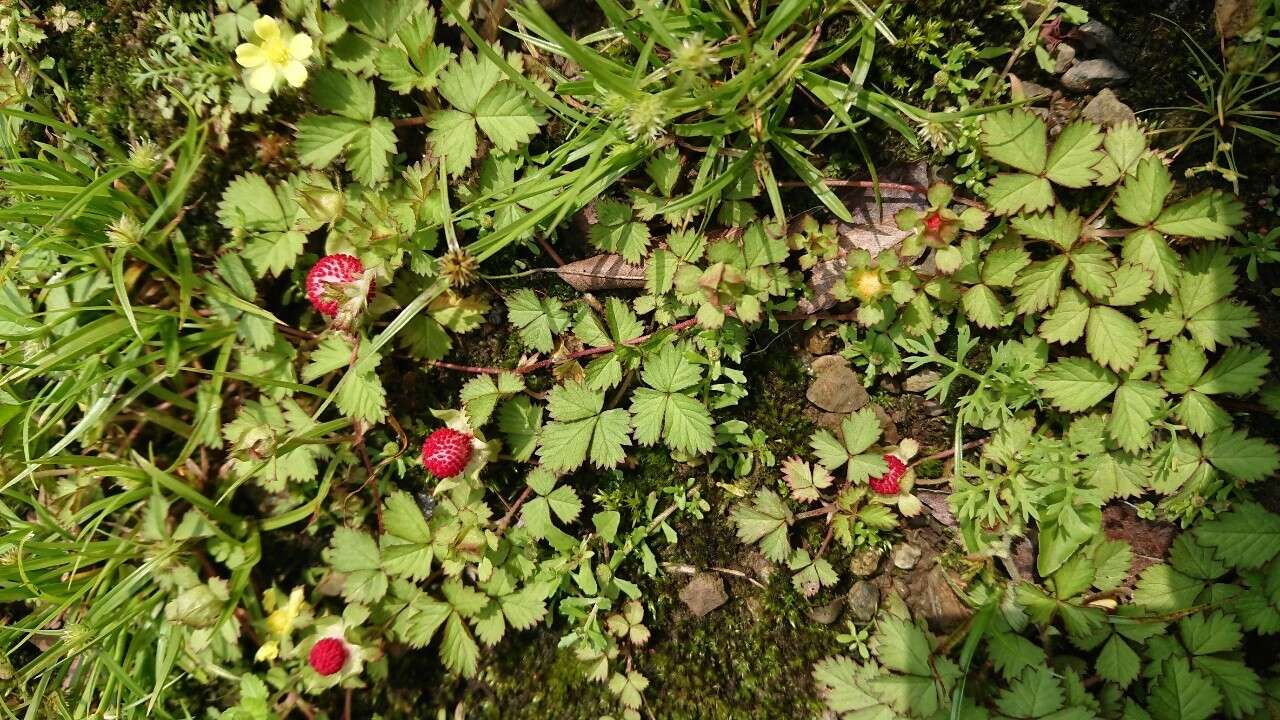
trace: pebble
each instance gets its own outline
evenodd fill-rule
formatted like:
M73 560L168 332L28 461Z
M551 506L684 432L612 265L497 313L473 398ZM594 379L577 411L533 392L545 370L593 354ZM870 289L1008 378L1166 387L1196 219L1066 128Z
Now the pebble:
M725 589L723 580L718 574L711 572L699 572L693 576L689 583L680 591L679 596L681 600L695 617L701 617L723 605L728 599Z
M864 580L854 583L845 598L852 617L859 622L868 622L873 619L877 611L880 598L879 589L873 584Z
M1130 78L1130 74L1113 61L1108 59L1092 59L1075 64L1062 76L1061 81L1064 87L1074 92L1093 92L1104 88L1126 83Z
M863 407L869 402L870 398L859 377L848 365L846 361L837 355L827 355L814 360L813 367L815 377L807 391L806 396L809 401L823 410L836 413L850 413ZM835 358L834 362L827 358Z
M863 548L855 553L852 557L849 564L850 572L854 575L860 577L866 577L874 574L878 568L881 558L881 551L870 548Z
M895 567L904 570L909 570L915 567L921 556L921 550L913 545L906 543L900 543L895 545L892 551L892 561Z
M1105 127L1110 127L1126 123L1134 123L1137 119L1133 110L1119 99L1117 95L1109 88L1103 88L1086 106L1082 112L1082 117Z
M809 619L817 623L825 625L829 625L833 623L839 618L843 605L841 598L837 598L824 605L811 608L806 612Z
M902 385L904 391L914 393L921 393L925 392L937 384L941 379L941 374L935 370L924 370L908 377L904 381Z

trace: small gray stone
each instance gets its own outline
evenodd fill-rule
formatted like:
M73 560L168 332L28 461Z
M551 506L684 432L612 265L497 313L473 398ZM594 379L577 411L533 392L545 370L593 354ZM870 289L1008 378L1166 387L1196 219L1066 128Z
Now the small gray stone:
M905 379L902 386L904 391L914 393L921 393L925 392L937 384L941 379L941 374L935 370L924 370Z
M895 422L888 412L882 406L872 403L871 407L879 422L883 434L882 439L885 444L893 445L898 443L901 438ZM843 441L843 436L841 432L841 438Z
M1088 49L1099 49L1114 52L1119 46L1118 36L1112 28L1099 20L1091 20L1073 30L1073 34L1081 38Z
M1054 57L1055 64L1054 69L1054 74L1061 75L1075 64L1077 52L1073 46L1065 43L1058 44Z
M806 392L807 399L818 407L829 412L840 413L848 413L860 409L868 403L870 398L857 374L844 362L818 364L826 358L839 356L825 356L814 362L816 376Z
M841 598L837 598L824 605L810 608L807 612L809 619L817 623L825 625L829 625L833 623L839 618L843 604Z
M880 597L879 589L873 583L863 580L855 583L845 597L852 617L859 622L868 622L874 618L877 610Z
M752 551L747 557L745 561L746 566L753 572L760 581L767 584L770 580L775 569L775 565L761 553L757 551Z
M1091 92L1125 83L1130 79L1130 74L1113 61L1108 59L1092 59L1075 64L1064 74L1061 80L1064 87L1074 92Z
M973 613L956 594L941 566L934 566L930 571L915 573L908 583L907 592L904 599L915 616L924 618L930 627L936 631L947 632L962 624Z
M701 617L723 605L728 599L722 578L718 574L711 572L700 572L695 574L688 584L680 591L679 596L681 600L695 617Z
M855 553L851 559L849 564L850 572L854 575L860 577L866 577L875 573L880 563L882 553L878 550L870 548L864 548Z
M1115 93L1109 88L1103 88L1086 106L1082 112L1083 117L1105 127L1110 127L1126 123L1134 123L1138 120L1133 110L1119 99Z
M892 551L892 561L895 567L904 570L910 570L916 565L921 556L921 550L913 545L906 543L900 543L895 545Z

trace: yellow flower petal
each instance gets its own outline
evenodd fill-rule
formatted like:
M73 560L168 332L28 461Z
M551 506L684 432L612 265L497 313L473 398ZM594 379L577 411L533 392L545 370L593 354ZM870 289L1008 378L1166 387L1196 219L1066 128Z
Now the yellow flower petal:
M267 15L255 20L253 27L256 35L263 40L268 40L280 36L280 28L275 18Z
M296 88L301 86L305 83L307 76L307 70L300 62L293 60L282 66L282 72L289 85Z
M273 65L268 63L258 67L250 73L249 80L249 86L261 93L269 93L275 83L277 70Z
M313 43L311 37L305 33L298 33L291 38L289 42L289 52L292 58L296 60L304 60L310 57L313 51Z
M240 44L236 49L236 60L242 67L251 68L261 65L266 61L266 57L259 46L248 43Z
M276 642L269 641L260 646L255 655L255 661L260 662L269 662L277 658L279 654L279 648Z

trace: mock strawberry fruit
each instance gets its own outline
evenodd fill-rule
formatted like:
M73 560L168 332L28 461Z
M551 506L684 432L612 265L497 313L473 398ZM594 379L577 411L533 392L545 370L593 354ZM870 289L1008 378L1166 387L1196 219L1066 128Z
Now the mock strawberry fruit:
M472 457L472 437L468 434L449 428L441 428L432 432L425 440L422 447L422 460L425 467L435 476L442 479L454 476L462 472Z
M341 639L334 637L325 637L316 642L311 648L308 658L309 665L321 676L327 676L332 675L342 669L348 657L348 650L345 644Z
M324 316L334 317L343 303L349 298L346 287L357 281L364 272L364 266L358 258L347 254L333 254L322 257L309 271L306 280L307 296L315 308ZM371 281L369 291L369 298L373 297L374 287Z
M874 492L885 495L896 495L900 489L900 481L907 469L905 462L896 455L888 454L883 457L888 465L888 472L877 478L871 478L868 483Z
M928 232L937 234L943 226L943 219L939 212L933 212L926 217L925 226Z

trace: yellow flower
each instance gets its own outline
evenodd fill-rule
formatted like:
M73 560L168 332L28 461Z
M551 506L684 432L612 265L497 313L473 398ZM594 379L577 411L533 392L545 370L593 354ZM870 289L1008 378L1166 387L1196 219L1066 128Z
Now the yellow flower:
M271 640L262 644L255 654L255 662L270 662L276 659L279 655L279 647L277 641Z
M311 37L302 31L285 38L290 30L286 24L283 32L277 20L269 16L263 16L254 22L254 31L259 39L259 43L243 43L236 48L236 61L244 67L253 69L249 75L249 86L262 93L268 93L275 84L278 76L282 75L291 87L301 87L305 81L308 74L304 63L312 54L313 46Z
M275 589L269 591L270 595L264 593L264 605L269 610L275 610L266 619L267 630L275 636L284 637L289 635L300 618L305 622L310 620L310 606L305 601L304 588L297 587L292 590L286 603L275 609L278 600Z

